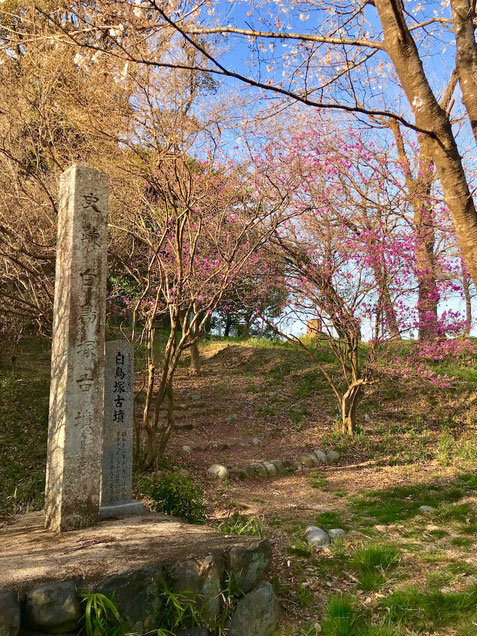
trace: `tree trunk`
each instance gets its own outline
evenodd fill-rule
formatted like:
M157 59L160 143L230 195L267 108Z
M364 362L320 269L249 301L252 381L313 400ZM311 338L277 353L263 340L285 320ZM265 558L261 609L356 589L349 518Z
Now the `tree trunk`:
M355 433L357 409L362 398L363 386L363 380L358 380L357 382L351 385L342 397L341 402L342 432L352 437Z
M435 269L435 230L432 212L431 192L434 179L434 166L429 138L424 138L420 144L419 167L418 176L414 178L411 172L412 168L406 150L399 126L396 122L388 122L395 137L399 160L405 169L406 176L407 198L414 211L415 256L416 264L416 275L418 283L418 303L417 301L419 339L424 341L430 339L436 335L438 322L438 307L439 297L436 280Z
M471 286L471 282L470 277L464 263L462 263L462 281L466 310L466 324L464 334L467 337L469 337L472 324L472 311L471 292L470 288Z
M401 335L395 309L390 293L387 274L384 263L379 266L373 266L374 274L379 288L380 302L386 318L386 324L389 334L391 340L401 340Z
M190 375L200 375L201 371L201 364L198 343L196 342L190 346L191 362L189 372Z
M232 324L232 316L229 314L227 314L224 332L224 337L229 337Z
M435 243L435 229L429 206L424 204L415 210L416 251L416 271L418 282L418 299L419 339L424 341L433 339L438 333L438 308L439 296L435 273L435 255L434 251Z
M163 429L159 431L160 435L157 445L157 456L162 457L175 424L174 403L174 398L172 382L172 377L166 386L167 408L167 420L166 425Z
M146 437L145 443L146 441L145 451L143 457L143 462L141 466L142 469L153 469L157 467L157 428L150 426L148 426L145 431Z
M456 68L460 87L462 94L462 99L468 114L476 143L477 141L477 45L474 34L476 26L475 25L476 14L475 5L475 0L451 0L454 30L456 41Z
M405 22L400 0L375 0L375 5L378 11L384 35L384 48L392 60L404 91L414 114L417 127L428 131L429 149L438 172L446 203L449 209L463 255L474 283L477 283L477 212L471 195L462 163L447 113L439 105L431 89L424 71L417 47Z

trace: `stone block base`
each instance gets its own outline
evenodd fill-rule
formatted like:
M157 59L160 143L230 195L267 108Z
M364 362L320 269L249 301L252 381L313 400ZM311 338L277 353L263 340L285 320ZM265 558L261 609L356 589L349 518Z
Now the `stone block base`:
M145 509L142 503L137 501L132 500L129 502L99 507L99 518L102 519L121 518L140 515L144 513Z
M81 634L82 614L85 605L80 603L82 590L102 593L113 600L122 620L121 633L133 633L139 636L155 633L161 628L169 629L177 618L182 622L173 629L175 636L218 636L226 625L229 636L275 636L278 632L278 602L271 585L263 580L270 565L272 549L269 540L235 535L227 536L205 526L195 526L161 515L146 512L140 516L101 522L92 528L58 534L44 531L42 513L32 513L18 517L0 529L0 636L37 636ZM193 603L195 622L170 615L170 593L182 595Z

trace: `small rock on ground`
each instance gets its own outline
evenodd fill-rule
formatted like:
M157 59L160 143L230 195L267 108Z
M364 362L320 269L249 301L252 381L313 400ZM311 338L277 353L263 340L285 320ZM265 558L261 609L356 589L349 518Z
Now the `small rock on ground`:
M340 457L340 454L337 452L333 450L331 450L327 452L327 459L328 457L329 461L334 462L338 461Z
M313 452L320 463L325 463L327 462L327 458L325 453L322 451L318 449L315 449Z
M229 474L232 479L236 479L243 480L247 479L247 474L246 470L238 468L233 468L229 469Z
M213 475L222 480L226 480L229 476L229 470L224 466L219 464L215 464L211 466L210 466L208 470L209 475Z
M263 464L265 467L267 471L269 477L274 477L278 475L278 471L276 467L273 463L265 461Z
M328 534L322 529L316 526L309 526L305 531L305 535L308 542L315 547L323 548L330 545L330 538Z
M259 462L251 464L251 466L255 472L256 475L261 478L267 478L268 476L268 472L265 466Z
M345 533L344 529L339 528L335 529L326 530L328 535L332 540L335 538L344 538L346 535L346 531Z
M419 510L422 512L431 512L435 510L433 507L427 505L423 505L419 507Z
M310 468L315 466L319 463L315 455L314 459L309 455L304 455L299 457L299 462L304 466L308 468Z
M277 459L273 460L271 462L276 468L279 474L283 474L285 472L285 468L283 463L281 460Z

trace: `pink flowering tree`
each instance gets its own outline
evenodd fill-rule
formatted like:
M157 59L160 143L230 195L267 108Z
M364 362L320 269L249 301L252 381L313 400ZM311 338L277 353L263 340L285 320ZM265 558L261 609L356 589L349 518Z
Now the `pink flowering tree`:
M307 322L311 318L315 319L315 337L308 340L275 326L284 336L299 343L315 360L328 381L339 404L343 431L353 435L358 406L366 387L384 373L405 376L417 376L446 387L452 379L438 374L432 366L433 361L465 356L471 351L469 343L460 344L454 337L460 334L465 323L459 312L448 309L437 313L439 300L461 292L455 271L458 260L445 206L426 181L426 193L419 191L420 203L415 202L416 190L409 191L410 179L402 170L407 168L392 145L384 149L350 130L345 137L330 134L323 122L301 134L269 146L261 157L257 158L269 183L282 198L286 191L295 216L276 231L274 238L276 249L285 263L287 283L291 300L287 313L297 321ZM423 338L424 348L419 344L403 357L402 347L390 345L394 340L412 335L417 329ZM340 372L331 371L320 360L320 347L326 345L336 358ZM424 266L424 257L416 258L422 251L424 245L428 248L425 259L432 258L432 270ZM420 222L416 223L416 207L420 214ZM432 243L426 232L431 226ZM362 337L369 341L366 345L360 344Z
M284 213L282 201L254 194L254 176L249 172L244 176L230 166L217 166L211 161L196 161L178 151L162 157L160 166L146 175L140 206L127 212L127 225L122 227L124 234L122 254L116 255L141 292L131 302L133 321L132 339L143 341L146 347L146 371L144 381L145 400L141 425L137 432L137 447L141 450L140 459L143 467L153 467L164 451L174 425L173 377L182 353L195 344L207 320L225 296L245 278L257 276L263 265L261 251L269 236L280 222ZM158 321L165 318L168 325L168 336L164 351L159 360L155 343Z

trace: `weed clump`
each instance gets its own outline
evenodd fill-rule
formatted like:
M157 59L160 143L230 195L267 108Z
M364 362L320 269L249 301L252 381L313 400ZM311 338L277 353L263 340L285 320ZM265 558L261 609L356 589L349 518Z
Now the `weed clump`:
M323 636L355 636L360 632L363 627L364 618L352 600L344 596L335 596L330 599L327 610L327 617L322 627Z
M201 523L205 521L205 510L203 502L203 493L200 487L188 478L174 472L167 474L155 473L140 480L138 487L140 494L150 500L151 511L164 512L181 518L190 523Z
M100 593L84 591L80 593L82 608L82 612L80 622L80 634L85 634L85 636L122 636L126 630L126 625L121 616L113 600Z
M234 512L224 521L220 523L218 527L220 531L226 534L243 535L252 535L262 538L265 536L261 519L253 516L248 517L237 512Z
M399 550L393 546L389 545L369 545L353 552L352 564L359 576L359 585L360 589L367 591L373 590L379 588L385 581L385 573L398 565L401 559L401 555Z

